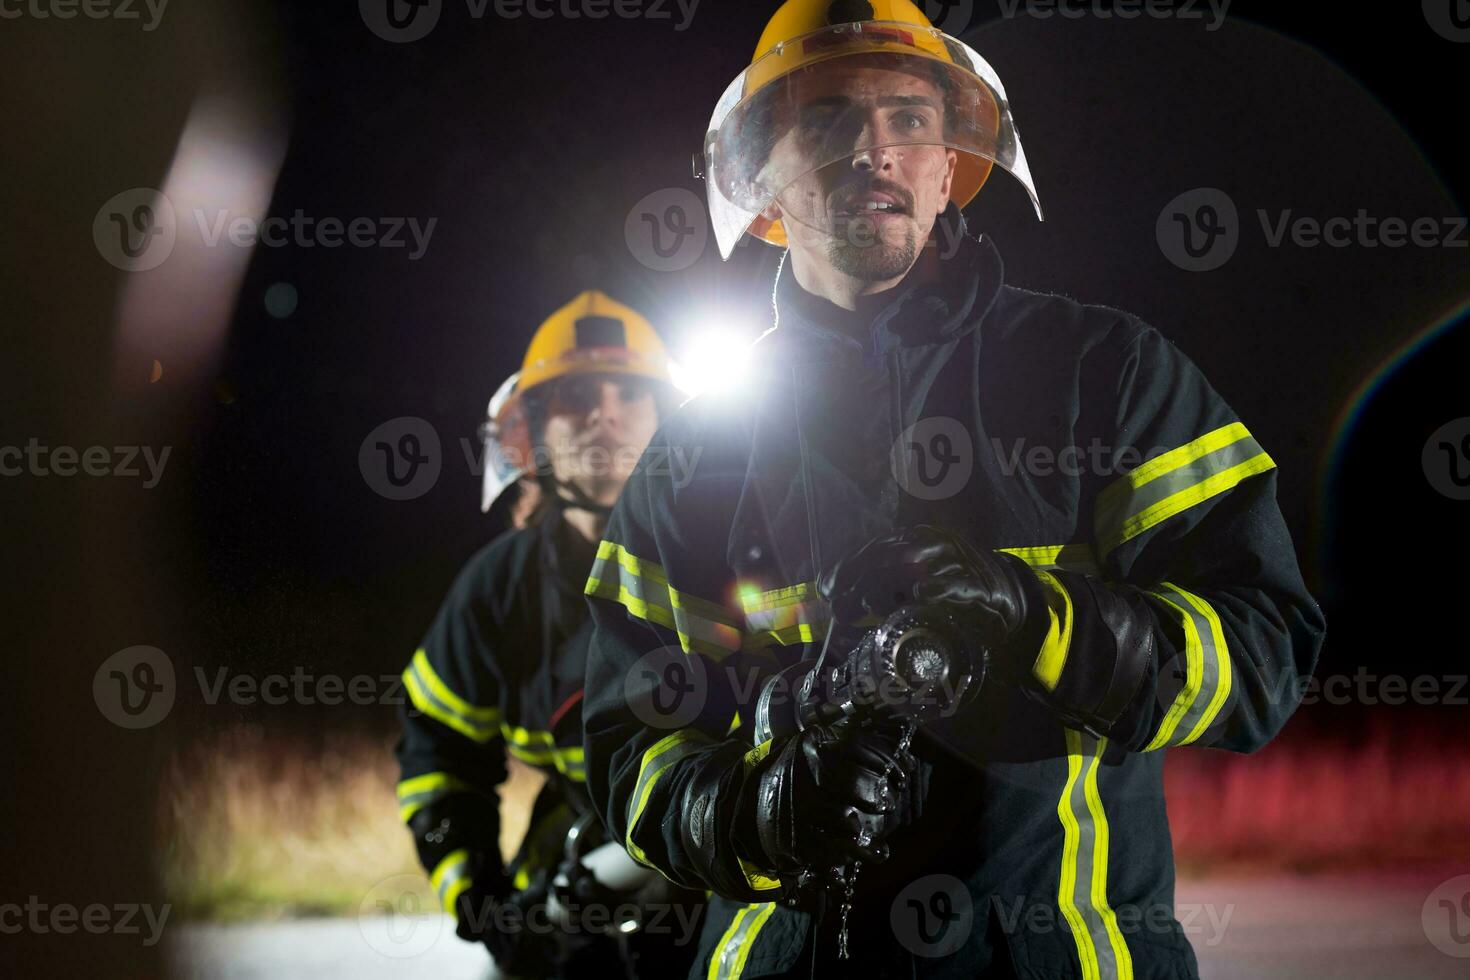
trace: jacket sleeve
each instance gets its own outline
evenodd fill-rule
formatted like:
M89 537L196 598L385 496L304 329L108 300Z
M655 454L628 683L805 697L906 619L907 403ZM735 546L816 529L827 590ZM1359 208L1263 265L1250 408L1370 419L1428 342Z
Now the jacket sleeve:
M1276 464L1198 370L1172 343L1148 326L1134 325L1137 331L1121 352L1101 356L1082 376L1111 436L1102 459L1111 459L1092 506L1090 542L1098 572L1040 571L1051 623L1031 673L1041 696L1066 721L1139 752L1195 743L1246 752L1260 748L1279 731L1301 700L1300 681L1313 671L1325 631L1324 615L1303 584L1291 539L1276 503Z
M709 890L740 901L771 901L783 882L752 864L735 842L739 795L749 772L769 750L769 745L754 748L732 733L737 712L754 700L766 653L748 648L726 555L728 520L744 471L724 471L706 455L692 484L677 490L656 464L672 450L661 430L629 480L614 511L586 588L594 624L585 689L584 730L589 792L610 833L636 859L681 886Z
M418 854L446 910L453 912L458 898L480 877L482 885L504 872L499 850L498 786L507 776L501 731L500 696L503 683L494 653L495 621L488 606L480 562L472 562L459 576L402 676L407 698L400 710L402 733L397 746L401 775L397 790L400 817L413 830Z

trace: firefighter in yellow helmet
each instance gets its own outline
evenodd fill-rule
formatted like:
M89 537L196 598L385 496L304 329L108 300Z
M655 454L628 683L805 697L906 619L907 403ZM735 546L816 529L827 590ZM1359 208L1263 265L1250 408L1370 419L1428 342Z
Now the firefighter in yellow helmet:
M582 724L583 678L590 623L581 592L612 504L658 424L674 404L667 352L652 326L635 311L596 291L583 293L550 316L536 331L519 372L495 394L485 426L485 511L515 483L538 501L523 524L478 551L462 570L403 676L409 701L401 715L399 808L444 909L456 917L461 938L486 944L500 972L520 977L677 977L686 972L703 899L632 863L619 843L607 843L586 796ZM528 830L512 862L502 864L497 788L506 778L506 753L546 774Z
M975 51L935 30L908 0L790 0L776 11L750 65L725 91L707 131L703 160L716 236L726 257L744 233L788 249L773 291L778 324L753 346L744 398L694 399L654 437L652 458L701 455L690 481L639 469L624 487L587 584L595 630L587 671L587 787L612 836L671 880L713 892L693 975L707 978L837 976L1179 980L1198 977L1196 959L1173 913L1173 864L1162 785L1163 749L1196 744L1247 752L1268 742L1291 715L1323 641L1323 614L1306 590L1275 497L1275 463L1199 370L1159 332L1128 313L1009 286L994 243L965 235L960 209L1000 167L1037 199L1003 86ZM664 671L648 669L665 651L679 652Z

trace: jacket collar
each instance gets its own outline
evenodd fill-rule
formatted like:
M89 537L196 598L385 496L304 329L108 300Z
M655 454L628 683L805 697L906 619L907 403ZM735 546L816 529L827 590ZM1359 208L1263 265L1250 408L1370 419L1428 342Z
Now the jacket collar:
M898 347L944 343L973 328L990 308L1003 281L1003 268L999 254L989 239L967 237L963 216L952 203L941 216L931 246L943 249L952 242L959 244L952 255L939 255L940 278L926 283L903 281L891 291L891 300L865 323L855 314L810 293L800 286L788 261L783 257L773 296L777 326L772 337L789 356L805 354L816 360L828 360L843 347L870 356L880 356Z

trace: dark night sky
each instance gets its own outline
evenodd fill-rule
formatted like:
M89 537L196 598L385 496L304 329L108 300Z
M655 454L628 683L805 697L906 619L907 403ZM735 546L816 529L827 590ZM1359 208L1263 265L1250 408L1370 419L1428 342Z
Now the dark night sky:
M703 309L763 320L777 251L750 246L722 265L712 242L692 269L661 274L641 266L624 242L624 222L636 201L663 188L703 190L688 165L717 96L747 61L771 4L704 0L684 32L671 20L472 20L463 3L446 0L443 19L426 40L394 46L369 33L352 4L283 4L292 124L272 214L438 217L427 254L409 262L403 249L257 249L221 369L235 400L202 404L182 460L190 469L197 562L190 645L203 661L395 670L407 658L457 566L490 535L458 439L472 436L489 393L513 369L535 324L578 291L597 286L643 309L675 342ZM1013 283L1122 307L1157 325L1197 361L1281 465L1282 502L1312 584L1328 602L1331 663L1434 663L1451 655L1430 624L1406 627L1381 599L1388 568L1399 583L1466 551L1464 507L1434 493L1419 466L1428 433L1466 411L1464 330L1445 336L1386 385L1350 438L1326 509L1319 476L1336 421L1354 391L1399 345L1470 294L1470 249L1268 248L1255 213L1448 217L1463 214L1466 150L1451 94L1462 89L1466 49L1432 33L1416 4L1385 4L1349 18L1340 5L1318 4L1236 4L1218 32L1198 22L1003 19L983 0L968 37L1005 80L1049 220L1037 225L1018 186L999 172L967 214L997 242ZM1168 263L1155 241L1155 220L1172 197L1202 185L1225 190L1240 208L1241 246L1224 268L1191 274ZM357 470L358 447L372 428L399 415L429 419L443 440L444 470L433 490L410 502L375 495ZM263 291L279 280L296 286L300 305L284 320L265 314ZM1392 649L1363 642L1385 622L1399 639Z

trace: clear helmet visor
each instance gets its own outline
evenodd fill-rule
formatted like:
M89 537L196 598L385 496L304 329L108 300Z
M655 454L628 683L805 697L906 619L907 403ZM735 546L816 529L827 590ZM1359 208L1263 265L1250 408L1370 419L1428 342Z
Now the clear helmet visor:
M518 371L503 383L489 402L486 419L480 428L483 449L481 510L488 513L496 500L513 484L528 473L530 441L527 423L516 388L520 375Z
M890 22L864 22L827 28L783 43L756 61L729 86L710 121L704 151L712 225L724 259L747 231L773 244L786 245L796 236L883 241L912 229L911 218L937 214L951 200L962 208L976 195L995 164L1008 171L1024 186L1040 218L1040 203L1001 82L992 68L974 50L937 30Z

